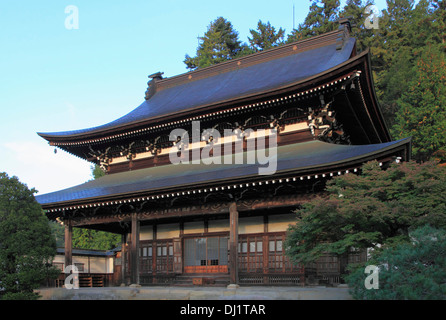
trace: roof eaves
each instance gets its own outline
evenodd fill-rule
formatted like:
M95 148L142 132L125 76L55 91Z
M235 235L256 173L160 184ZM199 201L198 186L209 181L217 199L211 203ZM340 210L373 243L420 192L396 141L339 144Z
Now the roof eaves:
M201 105L193 108L159 116L127 123L126 125L111 127L104 130L99 129L90 131L86 134L85 132L70 134L72 135L59 136L52 133L37 133L43 138L51 142L56 142L60 145L64 143L69 144L74 141L78 142L82 138L86 141L90 141L94 139L93 134L104 136L115 134L113 135L117 137L125 135L127 133L116 133L116 130L120 129L124 132L129 132L138 127L153 125L157 129L162 121L170 121L174 118L180 118L194 113L203 112L224 107L230 105L237 105L247 103L254 100L263 99L274 94L282 94L292 90L298 90L310 85L314 85L315 80L331 74L335 71L361 60L367 52L363 52L333 67L311 76L288 84L255 94L249 94L232 99L224 100L217 103L206 105ZM87 135L89 139L85 139Z
M371 160L379 155L394 151L400 148L410 148L411 139L408 138L381 144L370 145L371 151L367 151L351 157L344 159L316 164L312 163L296 168L291 168L277 171L274 175L268 176L260 176L257 174L247 174L242 176L230 177L224 179L220 178L216 179L209 179L204 182L199 182L193 183L189 182L185 183L178 183L172 186L164 187L157 190L150 190L142 189L138 191L128 191L113 194L93 197L87 197L82 199L61 201L49 203L42 203L42 207L46 210L57 210L61 208L70 209L78 207L93 207L107 205L114 203L123 203L135 201L139 198L143 198L150 194L151 198L155 196L160 197L164 194L168 197L171 193L176 193L185 188L199 190L208 188L215 184L243 184L250 181L259 180L272 181L288 175L301 176L315 175L315 173L328 168L333 168L350 163L352 165L361 166L362 162ZM320 143L319 144L333 147L334 145L318 141L313 141L306 144ZM100 183L100 179L104 179L104 177L90 182L91 183ZM367 148L367 146L352 146L352 148ZM302 143L295 146L303 147ZM163 167L156 167L155 171ZM134 175L137 171L132 172ZM292 148L291 144L288 148ZM139 171L148 169L140 169ZM39 196L35 197L39 200Z

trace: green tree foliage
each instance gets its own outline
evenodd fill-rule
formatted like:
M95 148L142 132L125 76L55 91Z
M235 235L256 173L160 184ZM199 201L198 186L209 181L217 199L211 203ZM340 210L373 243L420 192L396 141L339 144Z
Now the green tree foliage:
M428 3L430 4L429 17L425 19L427 24L430 24L432 32L430 34L426 34L426 36L429 36L432 42L440 44L440 49L444 52L446 52L446 0L432 0Z
M38 288L45 280L56 277L58 273L51 265L52 260L56 253L56 244L51 232L47 219L44 215L41 207L34 198L35 189L29 190L27 186L19 181L18 177L10 177L5 173L0 173L0 289L0 299L37 299L38 295L32 291Z
M377 57L373 60L374 63L375 81L378 97L386 120L389 125L393 124L394 118L398 111L396 101L402 93L407 90L407 79L410 79L414 56L411 32L408 31L413 28L409 25L418 22L414 20L413 14L414 0L387 0L387 8L383 10L379 20L379 30L376 31L376 37L374 40L374 45L371 49L372 54Z
M254 51L262 51L283 44L284 37L285 31L284 29L280 28L276 31L275 27L271 25L269 21L266 24L259 20L256 30L250 30L252 38L248 37L249 42L251 47Z
M101 169L99 165L95 164L95 165L90 167L93 179L97 179L105 175L105 172Z
M413 144L414 158L419 161L425 161L434 158L446 162L445 147L444 113L446 109L444 87L445 89L444 65L446 50L446 0L420 0L416 4L414 0L387 0L387 8L382 8L377 20L377 29L367 27L364 22L372 13L366 13L366 8L374 2L370 0L347 0L342 9L338 0L311 0L308 14L304 21L287 36L287 42L295 41L334 30L338 27L337 19L344 17L350 17L352 21L352 36L356 37L358 52L370 47L371 53L372 71L377 95L385 119L395 138L413 136ZM223 18L219 18L211 23L194 58L187 56L185 62L189 69L207 66L278 45L283 43L284 32L282 28L276 29L268 23L258 22L256 31L250 29L249 47L238 40L238 34L232 27L231 23Z
M55 239L56 243L56 247L60 248L63 247L64 247L64 232L65 234L64 228L59 222L55 221L49 221L49 224L51 231L52 234Z
M101 250L110 250L119 247L121 240L119 235L103 231L100 231L82 228L73 228L72 244L74 248L80 249ZM58 247L64 247L64 226L56 222L50 223L53 235L56 239ZM105 175L104 171L100 169L99 165L90 166L93 179L97 179Z
M357 39L356 50L360 52L374 45L372 40L375 34L376 29L372 28L368 28L365 23L365 19L370 18L371 13L367 14L365 9L369 6L374 2L371 0L364 1L360 0L347 0L345 6L340 10L339 14L339 18L348 18L351 22L351 36Z
M115 248L119 246L121 241L120 236L112 233L101 231L93 230L82 228L73 228L73 235L72 239L73 247L80 249L103 250L110 250ZM105 172L97 165L93 165L91 169L93 179L97 179L105 175Z
M446 229L438 229L427 225L419 228L410 233L410 241L399 244L393 247L386 247L372 255L372 259L366 263L368 265L374 265L379 267L378 278L378 289L366 289L364 283L366 281L365 263L354 267L350 275L346 279L353 297L357 299L376 300L374 299L399 300L421 300L446 299Z
M387 170L383 170L376 161L367 163L363 166L361 175L350 174L334 178L327 183L328 198L317 198L297 210L298 222L290 228L287 238L288 253L294 261L306 263L314 261L325 252L336 254L340 256L345 255L352 248L373 248L380 244L398 243L409 239L409 230L430 223L433 227L446 228L446 169L438 166L436 162L427 162L420 165L413 161L399 164L392 164Z
M233 28L232 24L223 17L219 17L210 24L206 33L200 38L201 42L197 50L195 57L186 56L184 62L189 70L193 70L197 68L201 68L213 65L233 58L242 52L245 48L238 38L238 32Z
M420 56L427 46L436 47L441 51L445 52L445 39L446 29L444 21L446 17L444 11L444 1L439 2L433 1L421 0L415 5L413 0L388 0L386 9L382 11L379 21L379 28L376 32L376 36L371 47L373 67L377 94L381 104L383 112L389 127L393 126L396 117L402 110L396 101L409 90L409 80L414 77L414 69Z
M311 5L310 10L301 27L302 27L301 31L304 38L309 37L315 36L331 31L336 30L338 26L336 22L339 18L340 0L313 0Z
M293 30L288 37L287 42L291 42L318 35L335 30L339 27L336 22L339 18L340 4L340 0L311 0L311 3L308 14L303 23L299 24L297 29Z
M103 231L92 230L83 228L73 228L73 232L72 243L74 248L82 249L99 250L110 250L115 248L119 246L121 241L120 236L115 234Z
M397 137L403 137L402 133L411 135L410 131L402 128L403 122L409 120L408 125L414 127L422 118L413 124L411 119L402 119L409 109L417 109L421 100L425 100L423 111L418 113L425 113L437 114L446 108L443 101L444 93L438 92L436 102L428 103L425 96L418 96L423 88L432 88L434 77L420 77L420 57L424 55L424 59L432 62L437 67L432 69L440 70L446 48L446 1L420 0L415 4L415 0L387 0L387 8L382 8L377 20L377 29L365 27L364 20L372 15L366 13L366 9L374 1L348 0L342 9L338 1L330 1L312 1L309 12L303 23L288 36L287 42L294 41L313 36L333 30L337 27L336 19L344 17L350 17L353 23L352 28L352 34L357 40L357 50L361 51L367 48L371 49L372 72L378 97L386 122L390 128L398 121L397 127L393 131ZM431 121L431 123L425 123L423 132L426 136L425 140L435 140L418 145L420 138L414 137L414 155L417 160L428 160L432 154L437 153L437 158L443 160L438 154L444 154L444 143L437 132L443 127L437 124L441 121ZM433 57L426 57L426 49L440 51L443 55L437 54ZM440 76L435 78L444 87L444 79ZM414 88L415 84L419 88L418 92ZM433 128L426 128L431 124ZM436 133L434 137L429 136Z
M403 93L396 101L399 111L396 117L395 124L392 131L394 137L399 138L412 136L413 146L413 155L416 160L421 161L425 161L435 158L442 162L446 162L446 55L437 47L431 45L424 48L420 56L415 62L412 72L413 76L409 78L407 91Z
M288 36L288 41L293 41L327 32L335 28L337 17L349 17L353 20L352 35L357 38L357 50L371 49L372 70L377 94L385 119L395 139L413 135L413 156L418 161L426 161L434 158L446 162L445 107L445 89L446 17L446 1L420 0L415 4L415 0L387 0L387 7L382 9L377 21L377 29L365 27L364 20L371 15L366 13L366 8L373 3L370 1L348 0L342 10L338 1L313 1L310 7L310 11L304 22Z

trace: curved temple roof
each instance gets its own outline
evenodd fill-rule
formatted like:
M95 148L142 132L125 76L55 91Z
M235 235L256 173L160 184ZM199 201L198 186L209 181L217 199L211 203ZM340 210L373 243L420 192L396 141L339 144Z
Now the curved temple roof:
M183 119L188 116L207 112L239 103L276 95L302 87L313 86L322 77L332 77L332 73L345 65L366 57L363 53L356 55L355 39L348 36L348 27L341 25L339 29L322 35L187 73L170 78L152 80L146 99L142 104L126 115L114 121L97 127L79 130L51 133L38 133L50 142L65 144L84 142L88 145L90 137L107 137L107 135L127 133L134 129L147 128L148 124L160 124L176 119ZM317 140L280 146L274 156L269 155L267 164L225 164L223 159L221 164L170 164L111 174L83 184L55 192L36 196L37 201L47 210L51 211L99 203L103 205L110 201L133 199L143 196L152 196L227 185L246 182L266 181L283 177L314 175L349 168L360 167L364 162L374 159L381 159L400 154L409 155L410 139L388 142L390 139L377 139L385 143L362 145L339 145L322 142ZM269 167L272 161L276 167L272 175L259 175L259 168Z
M129 113L114 121L97 127L79 130L51 133L38 133L44 138L50 141L54 139L73 139L112 130L121 130L126 126L141 123L150 119L160 119L164 117L209 106L230 102L287 87L328 70L348 60L355 52L355 39L349 37L342 27L340 30L255 54L177 76L156 81L154 94Z
M208 188L213 184L221 184L256 178L269 179L277 179L277 175L285 174L304 175L327 170L336 170L336 168L347 164L359 166L364 162L384 155L388 155L402 148L407 148L410 144L410 138L386 143L365 145L340 145L327 143L316 140L308 142L292 144L278 147L276 157L269 160L277 162L276 173L272 176L258 176L258 169L268 165L250 164L221 164L172 164L107 175L77 186L51 193L36 196L37 201L46 209L55 205L59 207L74 202L78 204L96 201L105 201L109 199L129 196L134 197L143 194L156 194L165 190L183 190L196 187L201 188Z

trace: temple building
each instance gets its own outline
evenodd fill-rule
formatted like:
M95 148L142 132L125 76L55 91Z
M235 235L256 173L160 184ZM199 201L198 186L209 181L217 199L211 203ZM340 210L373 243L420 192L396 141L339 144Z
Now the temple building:
M323 194L326 182L333 176L358 173L365 162L376 159L384 168L394 161L407 161L410 156L410 139L392 141L379 107L373 85L369 51L357 53L355 39L350 36L350 23L344 19L337 30L208 67L167 78L160 72L152 74L142 103L131 112L114 121L97 127L73 131L38 134L53 146L100 166L107 173L103 177L77 186L36 197L49 219L62 221L65 226L65 266L72 263L72 227L109 231L122 235L122 282L126 284L168 284L200 282L231 285L256 284L304 284L311 279L338 283L342 266L336 257L327 255L312 265L294 265L285 254L284 242L288 226L297 222L294 210L317 195ZM364 253L350 254L351 262L364 258Z

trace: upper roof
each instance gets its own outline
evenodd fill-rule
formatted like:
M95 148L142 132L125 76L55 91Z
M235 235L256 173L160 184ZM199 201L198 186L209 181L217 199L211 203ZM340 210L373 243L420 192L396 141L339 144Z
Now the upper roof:
M410 147L410 139L405 139L386 143L363 145L341 145L322 142L318 140L281 146L277 148L276 158L271 158L270 162L277 160L276 172L272 175L259 175L258 169L268 165L250 164L226 164L222 160L220 164L172 164L106 175L102 177L77 186L46 194L36 196L37 201L46 209L66 206L96 203L119 199L126 199L150 195L189 190L196 188L208 188L226 183L244 183L242 181L275 179L286 174L301 175L320 173L329 170L335 170L349 165L361 166L364 162L394 153L401 148L406 149Z
M348 27L341 26L338 30L307 39L208 67L165 79L155 79L150 83L150 96L131 112L118 119L106 124L91 128L69 131L50 133L37 133L48 141L64 139L74 139L120 131L129 126L143 125L147 121L154 121L173 116L179 116L192 112L198 112L206 108L234 102L261 94L272 92L294 85L314 76L325 72L351 58L355 53L355 39L348 36Z

